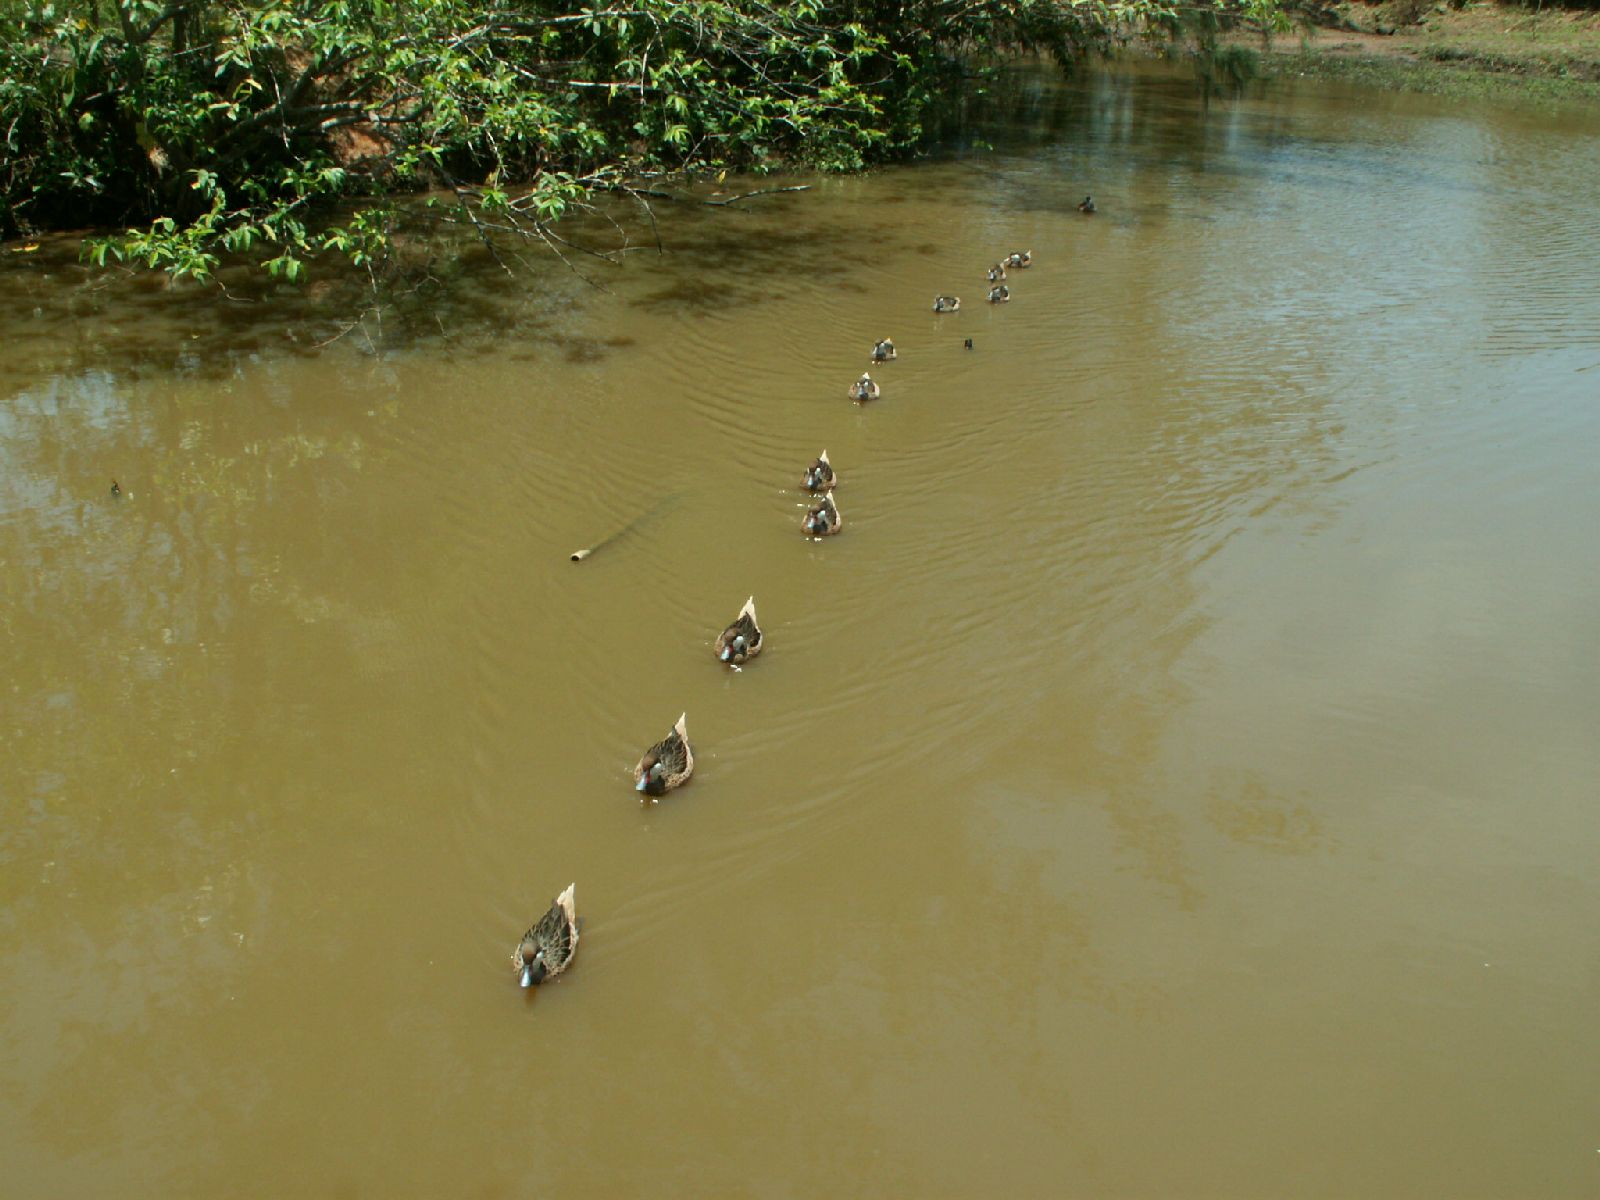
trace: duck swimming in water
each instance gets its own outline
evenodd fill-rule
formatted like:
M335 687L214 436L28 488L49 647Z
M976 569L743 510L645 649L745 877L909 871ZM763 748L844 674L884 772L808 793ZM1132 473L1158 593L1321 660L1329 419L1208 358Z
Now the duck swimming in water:
M806 490L814 493L831 491L836 484L836 477L825 449L817 460L808 468L803 479L803 486Z
M806 534L818 537L836 534L842 528L842 518L831 494L824 494L820 503L807 511L802 523L803 530Z
M1011 252L1004 261L1004 266L1012 268L1027 268L1031 266L1031 250L1024 252Z
M635 788L653 803L660 796L686 782L693 772L694 760L686 732L686 714L681 714L668 735L649 749L634 768Z
M996 286L990 290L987 298L989 303L1004 303L1009 302L1010 296L1009 289L1006 285L1002 284Z
M579 930L575 910L575 883L570 885L555 899L550 908L523 936L512 956L513 965L521 987L528 988L561 973L572 962L579 939Z
M1096 213L1096 206L1091 195L1086 195L1083 201L1076 206L1078 211L1087 215L1092 215Z
M897 350L891 339L882 339L875 343L871 353L872 362L883 362L893 360L897 357Z
M1005 280L1007 276L1006 270L1004 264L996 263L989 268L987 274L988 281L992 283Z
M746 602L735 621L718 636L714 649L720 661L734 665L738 665L759 654L763 645L763 634L758 624L752 595Z
M937 296L931 309L936 313L951 313L959 311L961 303L959 297L944 295Z
M863 373L862 377L852 385L849 391L849 398L858 402L877 399L881 394L881 386L871 378L870 373Z

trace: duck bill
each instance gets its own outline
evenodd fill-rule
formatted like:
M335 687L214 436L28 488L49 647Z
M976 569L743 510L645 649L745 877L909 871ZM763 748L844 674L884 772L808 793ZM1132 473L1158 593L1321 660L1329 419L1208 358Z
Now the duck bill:
M636 792L644 793L648 790L649 779L648 774L642 774L636 782Z
M719 658L724 662L728 662L732 656L732 651L731 647L725 646L720 653Z

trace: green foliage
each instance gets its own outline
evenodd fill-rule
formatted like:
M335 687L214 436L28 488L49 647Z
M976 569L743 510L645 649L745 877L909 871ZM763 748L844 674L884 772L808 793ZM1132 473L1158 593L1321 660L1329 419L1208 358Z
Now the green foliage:
M598 189L627 188L653 173L690 167L761 170L785 163L848 171L915 146L929 112L961 84L968 61L1019 49L1049 53L1062 62L1137 34L1208 33L1238 18L1275 19L1277 0L1205 0L1181 5L1144 0L586 0L568 7L554 0L0 0L0 191L6 202L4 235L26 225L138 224L123 234L90 242L87 252L99 264L118 259L205 281L224 255L251 255L275 276L294 283L319 254L334 253L370 270L381 267L395 227L395 196L426 188L446 192L435 213L471 226L491 245L507 237L552 238L551 226Z

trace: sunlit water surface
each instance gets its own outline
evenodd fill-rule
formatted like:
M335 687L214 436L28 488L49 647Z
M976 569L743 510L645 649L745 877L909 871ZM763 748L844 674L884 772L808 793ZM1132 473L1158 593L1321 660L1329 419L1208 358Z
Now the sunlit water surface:
M205 292L82 272L66 244L0 256L0 1062L0 1153L7 1197L564 1196L1580 1197L1600 1189L1600 872L1600 237L1600 125L1591 119L1300 85L1205 109L1182 78L1106 72L1065 87L1035 76L936 160L720 207L660 201L661 256L635 209L627 266L540 256L515 280L477 257L401 321L310 295ZM535 993L516 989L507 956L521 930L571 880L587 925L574 969ZM628 769L684 709L700 766L689 787L642 811ZM824 447L839 471L844 533L825 543L801 538L799 473ZM737 675L712 660L709 642L753 592L768 641L764 656ZM1034 251L1006 307L983 305L985 267L1009 249ZM870 406L844 398L880 336L901 347ZM642 518L580 566L567 556ZM964 297L957 316L928 311L938 291ZM573 231L615 246L605 222Z

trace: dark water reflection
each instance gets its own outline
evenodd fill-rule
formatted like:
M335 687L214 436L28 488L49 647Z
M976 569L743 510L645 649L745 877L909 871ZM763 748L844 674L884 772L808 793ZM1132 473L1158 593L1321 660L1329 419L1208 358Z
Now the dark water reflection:
M1600 244L1584 234L1600 180L1593 119L1300 86L1206 109L1181 79L1105 71L1068 86L1021 75L932 161L719 209L700 191L657 205L665 255L636 222L625 265L548 263L513 281L476 253L458 263L418 240L413 293L371 312L339 281L292 294L230 276L227 295L81 270L64 242L0 261L0 632L9 651L0 733L1 1160L16 1195L616 1195L1581 1196L1594 1169L1592 1120L1597 743ZM588 922L574 971L530 998L516 993L505 956L529 918L571 879ZM627 768L684 708L700 764L689 788L641 812ZM823 544L799 537L799 471L826 446L847 531ZM708 643L753 591L770 641L737 676L711 661ZM843 399L879 336L901 346L873 405ZM1007 307L981 304L988 262L1031 247ZM571 233L615 250L617 228L599 216ZM566 555L646 516L579 568ZM968 301L955 317L927 311L943 290Z

